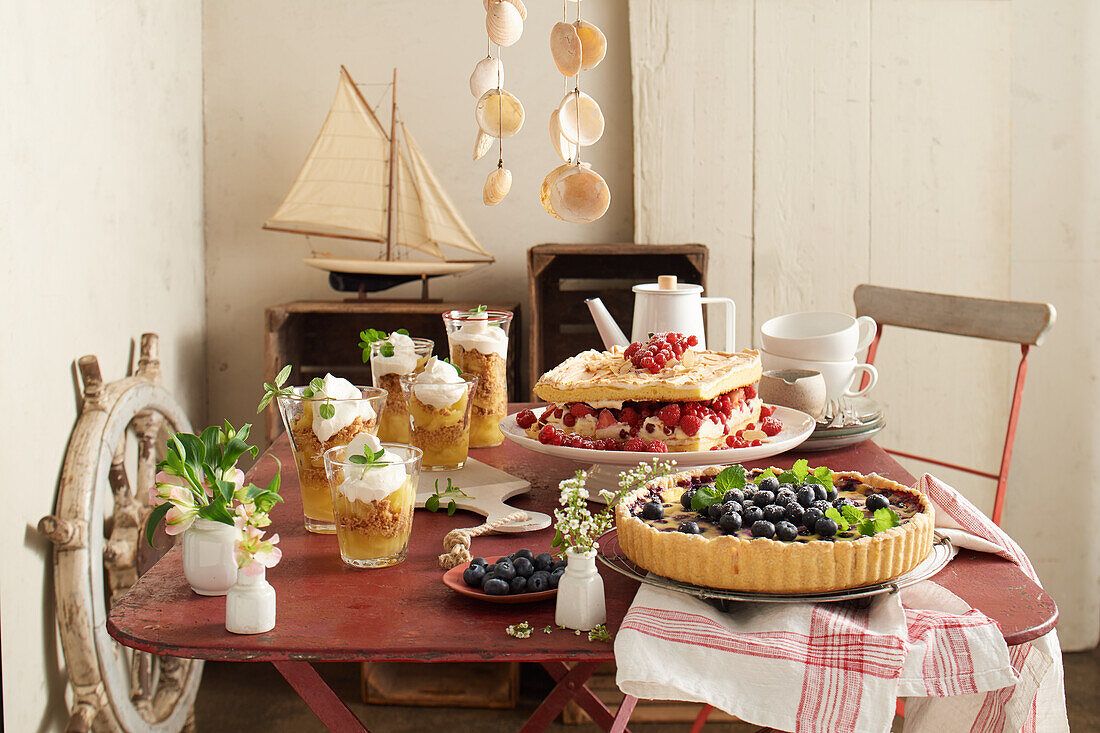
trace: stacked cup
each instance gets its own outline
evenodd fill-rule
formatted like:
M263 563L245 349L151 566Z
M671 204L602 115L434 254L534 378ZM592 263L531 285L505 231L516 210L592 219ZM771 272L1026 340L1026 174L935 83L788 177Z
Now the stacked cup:
M843 397L856 397L866 393L877 384L878 373L873 365L858 362L855 354L870 345L878 325L868 316L854 317L843 313L821 312L802 312L785 315L770 319L761 326L762 350L761 357L763 370L809 370L818 372L824 377L827 401L834 402ZM854 378L867 374L867 384L860 389Z

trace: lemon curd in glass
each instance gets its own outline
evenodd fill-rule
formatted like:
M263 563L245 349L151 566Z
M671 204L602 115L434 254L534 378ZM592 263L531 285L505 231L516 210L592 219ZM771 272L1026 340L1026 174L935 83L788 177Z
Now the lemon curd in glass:
M402 334L393 333L386 339L372 343L370 361L374 386L386 390L388 395L380 416L377 434L380 440L407 444L409 440L409 419L403 390L400 381L402 375L418 373L422 371L434 348L434 343L431 339L411 338ZM388 357L382 353L386 345L392 348Z
M402 380L410 422L410 443L423 451L423 466L425 470L451 470L461 468L467 460L470 441L472 395L479 381L476 375L458 375L451 365L441 362L432 365L433 358L423 373L416 375L406 375ZM449 370L448 382L428 381L433 372L437 373Z
M333 448L325 454L326 472L331 493L339 551L344 562L356 568L373 568L386 567L399 563L406 557L415 506L421 454L419 449L394 443L381 443L371 436L345 447ZM363 464L351 462L350 457L361 452L364 444L373 451L384 451L378 463Z
M447 328L451 361L459 367L464 374L476 374L479 380L472 396L470 439L469 447L488 447L500 445L504 439L498 425L507 413L506 363L508 347L508 333L513 313L507 311L483 310L479 312L475 311L450 311L442 315Z
M358 387L345 380L333 378L329 374L326 379L326 391L321 396L303 397L303 388L294 388L294 395L278 397L279 410L289 438L298 474L306 529L313 533L332 534L335 528L331 497L325 473L323 454L331 448L346 445L360 434L374 434L378 426L378 414L385 402L386 394L384 390L368 386ZM334 413L332 418L323 418L318 410L326 402L332 405ZM353 390L356 397L325 398L325 394L351 395Z

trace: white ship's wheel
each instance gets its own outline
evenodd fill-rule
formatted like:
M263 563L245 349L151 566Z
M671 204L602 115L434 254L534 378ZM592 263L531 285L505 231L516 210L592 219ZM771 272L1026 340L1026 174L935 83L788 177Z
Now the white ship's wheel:
M60 633L74 700L67 731L111 731L171 733L192 727L192 708L201 678L202 661L157 656L121 646L108 635L104 621L111 606L159 556L145 541L144 526L151 508L148 495L155 481L157 450L165 430L191 432L190 422L175 399L160 385L156 334L143 334L137 374L105 385L95 356L84 356L78 361L83 387L83 404L66 453L55 514L42 518L38 528L54 542L55 592ZM159 529L156 544L163 547L169 544Z

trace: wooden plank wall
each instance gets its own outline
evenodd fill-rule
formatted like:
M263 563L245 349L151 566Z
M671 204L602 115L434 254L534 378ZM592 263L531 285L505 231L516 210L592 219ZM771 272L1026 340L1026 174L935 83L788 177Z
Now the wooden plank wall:
M1011 3L997 0L629 0L635 119L635 241L699 241L711 246L710 292L734 298L739 310L738 345L757 346L757 328L771 316L802 310L853 311L851 291L860 282L990 297L1010 297L1010 79ZM994 467L999 457L1015 353L1011 347L888 329L880 354L881 382L874 394L893 416L881 442L959 462ZM981 507L991 508L992 485L940 471L946 480L956 480Z

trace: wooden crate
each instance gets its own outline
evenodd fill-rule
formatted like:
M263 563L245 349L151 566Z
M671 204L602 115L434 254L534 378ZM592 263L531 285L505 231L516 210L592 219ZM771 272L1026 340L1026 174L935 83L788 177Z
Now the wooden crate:
M442 302L365 300L361 301L296 301L267 308L265 312L265 340L264 379L270 383L284 364L293 364L290 384L303 384L330 371L359 384L371 384L370 364L364 364L358 344L360 332L368 328L390 331L405 327L413 336L434 339L436 355L447 356L447 334L441 315L449 310L473 308L479 302ZM512 401L522 394L520 365L523 321L519 303L483 303L491 309L513 311L507 363L509 397ZM265 414L266 436L269 443L283 431L274 403Z
M630 719L630 723L692 723L699 714L702 706L698 703L639 699ZM615 684L616 668L614 662L604 662L589 680L586 686L612 711L617 711L624 695ZM590 722L591 718L577 703L570 701L563 710L561 722L574 725ZM740 723L746 732L759 730L759 726L744 723L737 718L715 708L707 718L707 723ZM739 726L732 730L741 730ZM729 730L728 726L723 730Z
M370 704L402 705L426 707L448 707L510 709L516 706L519 690L519 663L513 662L431 663L376 662L361 664L361 694L363 702Z
M528 273L531 308L529 331L529 386L533 386L541 374L570 356L591 348L602 348L602 343L584 300L599 296L625 333L630 336L634 300L631 286L643 282L654 282L662 274L676 275L681 282L697 283L706 288L708 248L701 244L663 245L612 244L540 244L528 249Z

